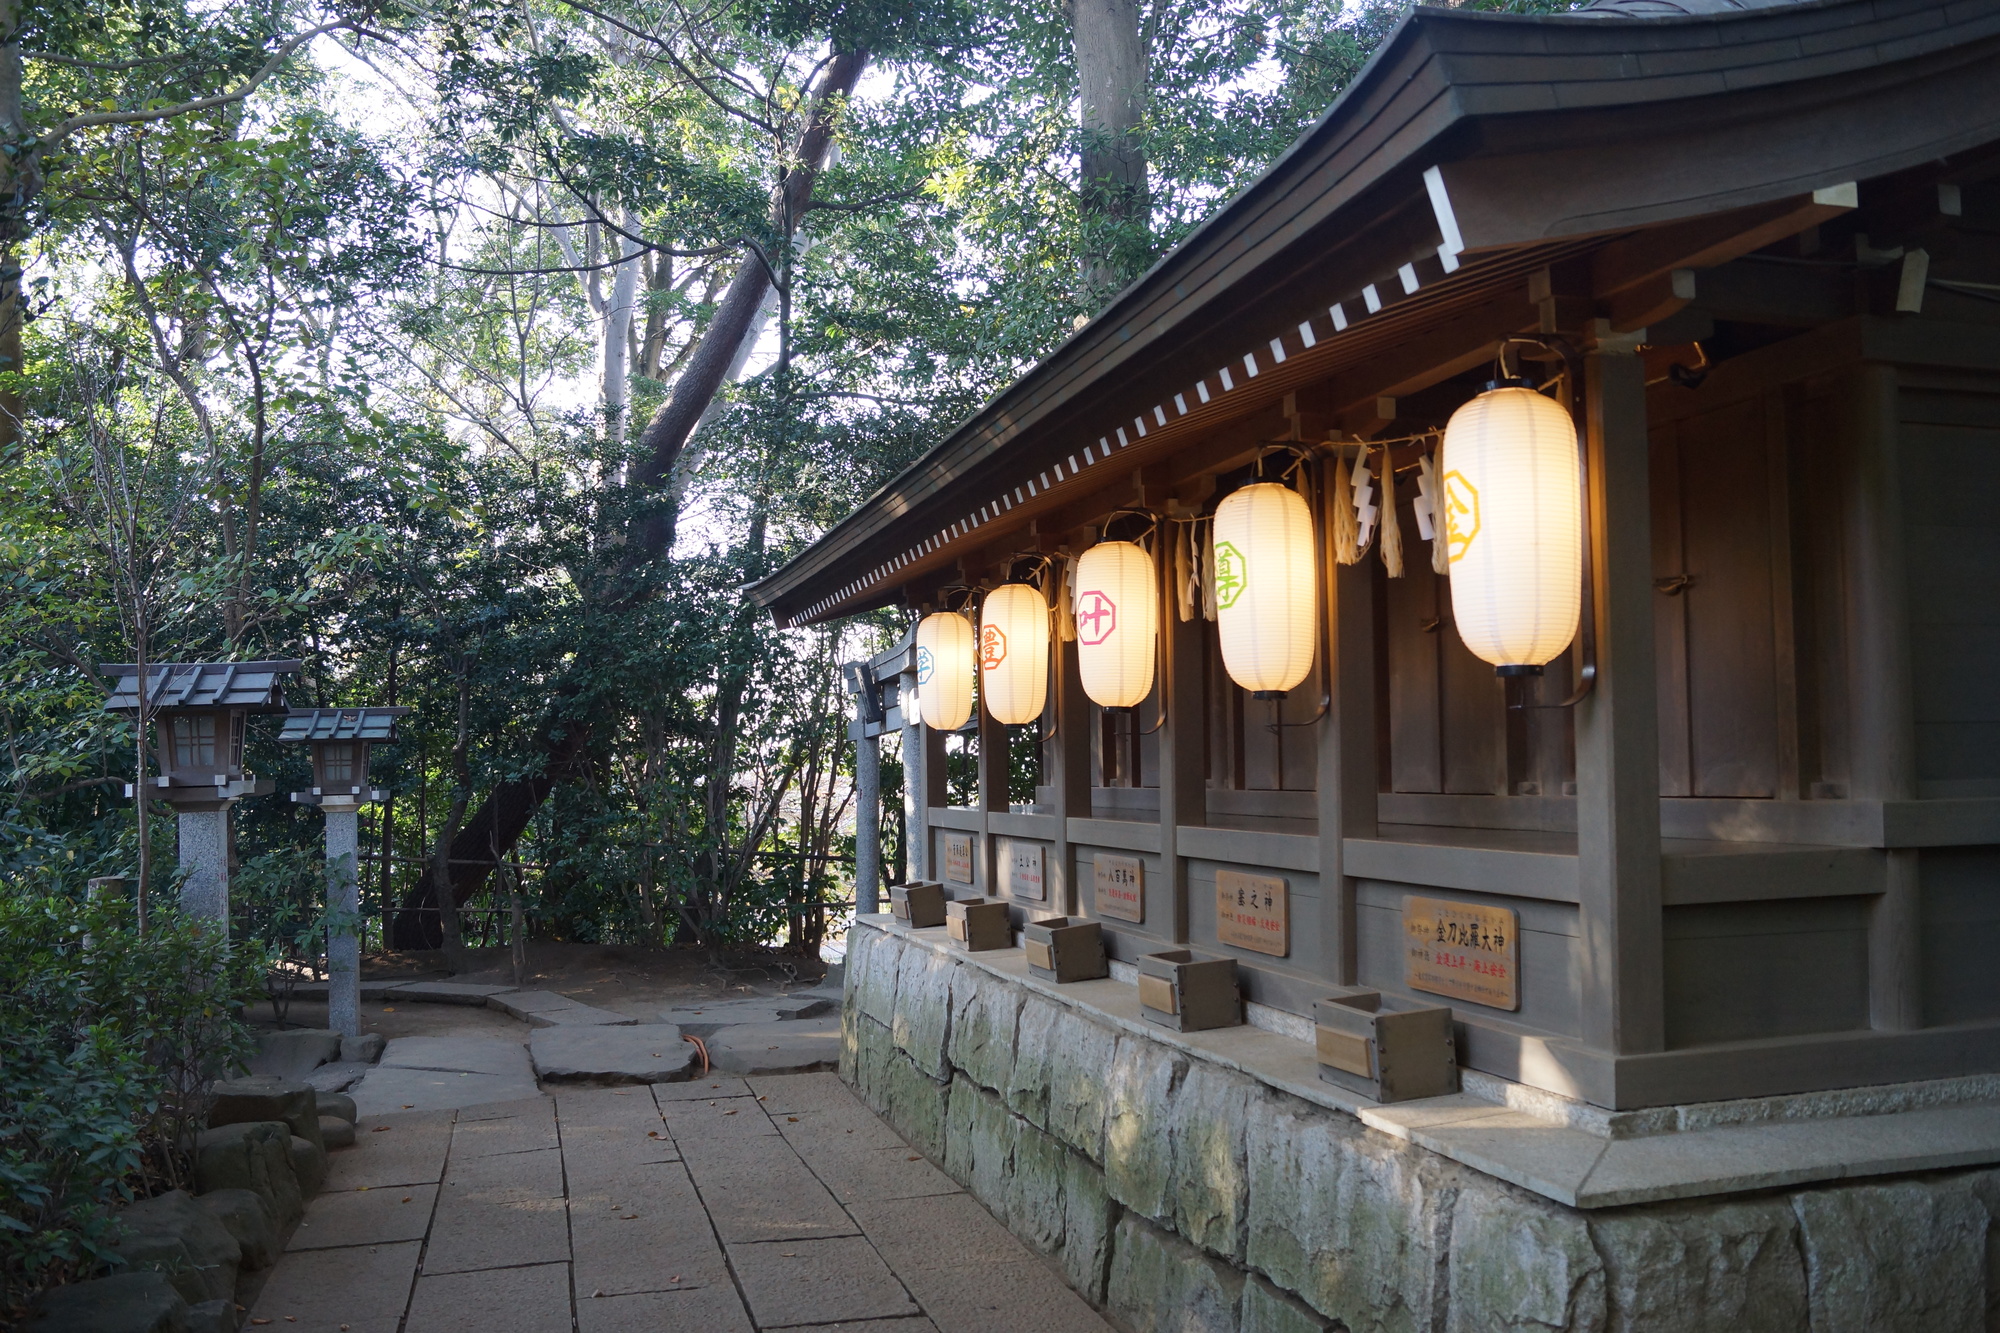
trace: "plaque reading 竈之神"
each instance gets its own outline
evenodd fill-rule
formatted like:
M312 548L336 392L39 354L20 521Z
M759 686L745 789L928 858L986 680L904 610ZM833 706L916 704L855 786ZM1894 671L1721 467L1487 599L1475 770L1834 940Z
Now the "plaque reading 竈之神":
M1038 844L1016 842L1011 845L1010 875L1009 888L1012 896L1038 901L1046 900L1046 890L1044 868L1044 847Z
M1253 875L1221 869L1217 874L1217 938L1220 943L1276 956L1286 956L1289 951L1289 921L1287 883L1283 878Z
M951 882L969 885L973 882L973 842L971 834L966 832L946 832L944 836L944 878Z
M1095 908L1098 916L1139 923L1144 921L1143 876L1143 863L1136 857L1099 854L1094 859Z
M1405 938L1405 983L1409 988L1510 1011L1518 1009L1518 914L1511 909L1429 898L1406 898L1403 911Z

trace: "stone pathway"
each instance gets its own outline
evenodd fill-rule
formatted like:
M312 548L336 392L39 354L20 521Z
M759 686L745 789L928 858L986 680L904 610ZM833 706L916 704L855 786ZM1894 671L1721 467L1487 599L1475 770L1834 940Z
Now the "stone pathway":
M829 1072L586 1089L432 1110L363 1110L356 1147L332 1154L327 1187L313 1202L251 1310L253 1320L290 1333L732 1333L784 1329L886 1333L1066 1333L1110 1328L1052 1269L864 1106ZM519 1072L439 1065L393 1075L434 1098L487 1078L510 1083Z

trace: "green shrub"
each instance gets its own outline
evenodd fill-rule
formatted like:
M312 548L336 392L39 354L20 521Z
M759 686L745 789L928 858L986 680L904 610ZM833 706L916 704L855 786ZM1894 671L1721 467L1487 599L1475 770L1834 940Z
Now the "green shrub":
M120 1201L190 1184L192 1138L205 1119L211 1081L244 1064L255 1042L240 1013L260 990L264 961L261 946L232 946L205 924L156 907L145 938L138 935L130 903L120 900L83 904L56 892L26 892L19 883L0 892L0 1314L21 1308L37 1289L91 1273L105 1265L110 1209Z

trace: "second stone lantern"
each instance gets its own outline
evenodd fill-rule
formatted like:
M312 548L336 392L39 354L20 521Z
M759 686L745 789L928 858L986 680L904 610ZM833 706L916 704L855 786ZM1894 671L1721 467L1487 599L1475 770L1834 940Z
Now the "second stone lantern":
M359 1035L359 954L358 811L362 805L385 799L386 791L368 786L368 758L372 743L394 741L396 719L411 711L405 707L291 709L277 739L312 746L313 784L309 791L291 793L295 802L319 805L326 819L325 838L328 881L328 906L339 924L328 936L328 1027L350 1036Z

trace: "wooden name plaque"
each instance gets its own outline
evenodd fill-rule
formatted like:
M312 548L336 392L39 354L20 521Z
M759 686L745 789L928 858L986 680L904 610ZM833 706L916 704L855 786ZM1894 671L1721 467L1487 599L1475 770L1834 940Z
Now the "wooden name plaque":
M1284 878L1252 875L1223 869L1217 873L1217 938L1220 943L1275 956L1286 956L1289 952L1289 918L1287 882Z
M1137 857L1110 855L1099 853L1094 860L1095 909L1098 916L1138 923L1144 921L1143 862Z
M1044 847L1039 844L1013 842L1011 848L1009 892L1015 897L1043 902L1047 898L1044 867Z
M1412 897L1405 900L1403 915L1405 938L1405 985L1410 988L1509 1011L1518 1010L1518 915L1515 910L1440 899Z
M969 885L973 883L973 839L969 832L948 832L943 835L944 851L944 879L950 882Z

